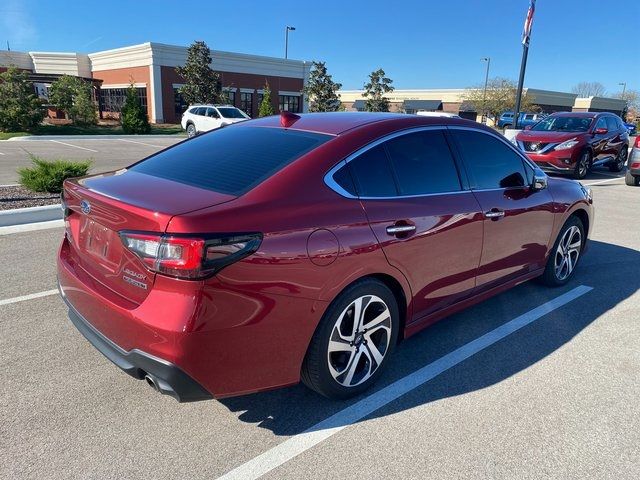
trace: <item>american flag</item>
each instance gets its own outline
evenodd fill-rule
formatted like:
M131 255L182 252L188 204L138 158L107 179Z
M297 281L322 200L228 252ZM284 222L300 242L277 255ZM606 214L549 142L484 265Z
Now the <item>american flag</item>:
M522 44L528 46L530 38L533 19L534 14L535 10L535 0L530 0L530 3L524 25L522 37Z

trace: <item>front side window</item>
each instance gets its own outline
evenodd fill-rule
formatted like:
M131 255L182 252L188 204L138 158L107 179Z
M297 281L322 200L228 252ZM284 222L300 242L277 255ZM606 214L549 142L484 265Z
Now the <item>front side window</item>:
M457 170L446 139L442 130L432 130L412 133L393 138L385 143L393 171L396 176L400 195L417 195L459 191L461 187Z
M219 116L215 109L210 107L208 107L207 109L206 107L206 111L205 115L208 117L213 118L219 118Z
M458 145L475 189L494 189L514 187L524 187L527 176L522 158L507 145L492 135L469 130L453 130L452 132Z
M602 128L605 129L607 128L607 125L605 117L600 117L597 121L595 127L593 128L598 129Z
M618 130L618 126L615 118L611 116L608 116L604 118L606 118L606 122L608 130L611 132Z

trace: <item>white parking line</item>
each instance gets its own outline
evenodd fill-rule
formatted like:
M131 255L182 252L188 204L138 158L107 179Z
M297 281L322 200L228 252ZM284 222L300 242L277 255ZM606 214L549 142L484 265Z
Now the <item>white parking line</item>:
M49 290L32 294L0 300L0 306L11 304L28 300L49 296L53 295L58 294L58 290L56 289L54 290Z
M615 177L617 178L612 178L604 180L597 181L588 183L585 182L584 185L587 186L596 185L604 183L606 183L618 180L624 180L624 177Z
M387 404L421 385L502 339L592 290L592 287L581 285L564 294L525 313L414 372L406 376L313 426L304 432L294 436L224 475L220 479L228 480L233 479L256 479L283 464L354 423L369 415Z
M0 227L0 236L5 235L34 231L56 228L64 227L64 220L60 219L58 220L45 221L43 222L29 223L20 225L4 226Z
M89 151L96 153L98 153L98 151L96 150L71 144L70 144L56 140L49 140L49 141L67 146L76 148L84 150Z
M0 152L0 155L4 156L5 154L6 153Z
M125 139L116 139L123 142L125 142L143 145L156 148L163 148L162 146L150 144L142 142Z

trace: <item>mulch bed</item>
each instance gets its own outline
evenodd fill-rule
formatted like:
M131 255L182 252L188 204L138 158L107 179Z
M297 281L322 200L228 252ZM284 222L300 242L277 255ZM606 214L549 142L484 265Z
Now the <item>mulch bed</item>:
M0 210L5 210L21 208L60 204L60 195L43 192L33 192L20 186L11 186L7 187L0 187Z

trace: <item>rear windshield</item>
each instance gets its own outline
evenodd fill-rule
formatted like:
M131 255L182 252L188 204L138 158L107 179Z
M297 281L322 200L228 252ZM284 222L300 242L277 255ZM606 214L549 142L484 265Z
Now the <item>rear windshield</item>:
M240 127L228 126L183 142L131 166L131 170L201 188L232 195L240 195L248 191L296 159L330 139L328 135L276 128L254 127Z

